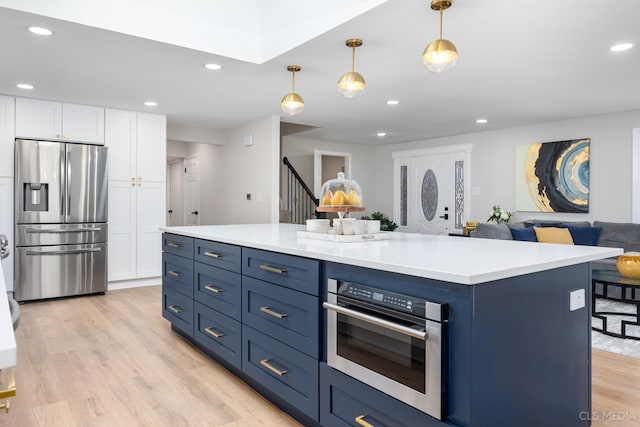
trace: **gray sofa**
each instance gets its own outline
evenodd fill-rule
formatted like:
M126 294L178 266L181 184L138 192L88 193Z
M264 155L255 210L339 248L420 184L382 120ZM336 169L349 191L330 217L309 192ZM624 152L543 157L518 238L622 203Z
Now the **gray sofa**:
M596 221L592 224L587 221L555 221L531 219L521 222L496 224L494 223L481 223L477 225L475 231L471 232L471 237L510 240L514 239L511 229L523 228L537 224L544 226L591 227L598 227L601 229L599 237L597 241L597 246L622 248L625 252L630 251L640 251L640 224ZM594 269L599 269L616 270L615 266L616 258L610 258L592 263Z

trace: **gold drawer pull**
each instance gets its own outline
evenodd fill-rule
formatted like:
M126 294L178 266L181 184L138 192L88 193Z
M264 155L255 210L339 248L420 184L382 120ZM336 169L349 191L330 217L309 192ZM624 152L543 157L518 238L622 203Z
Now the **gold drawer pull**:
M355 421L356 423L364 427L375 427L374 425L364 420L365 416L366 415L361 415L357 417L356 416Z
M204 286L204 288L212 292L217 294L225 292L223 291L225 290L218 288L216 288L211 285L208 284Z
M204 255L210 257L217 259L222 259L223 257L222 255L212 252L206 251L205 250Z
M178 314L184 311L185 310L180 309L180 308L173 305L170 305L168 308L168 309L176 314Z
M217 332L213 329L210 327L206 327L205 330L206 333L218 339L224 336L224 334Z
M166 245L173 248L182 248L183 245L182 244L170 242Z
M281 274L287 273L287 270L285 269L280 269L263 264L261 266L260 264L260 269L271 272Z
M167 274L177 278L182 276L182 274L178 272L171 270L167 271Z
M260 307L260 309L263 312L272 316L280 319L285 318L288 316L286 313L279 313L272 310L267 306Z
M269 359L264 359L260 361L260 364L265 367L279 376L283 376L289 372L286 370L279 370L269 363Z

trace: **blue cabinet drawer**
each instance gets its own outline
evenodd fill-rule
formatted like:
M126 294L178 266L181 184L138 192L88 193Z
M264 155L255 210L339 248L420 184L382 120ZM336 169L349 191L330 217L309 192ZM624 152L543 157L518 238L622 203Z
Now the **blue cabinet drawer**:
M233 245L199 239L195 240L194 260L203 263L238 273L241 273L241 247Z
M241 320L241 278L240 274L195 262L194 287L194 299L199 302L239 321Z
M320 425L328 427L338 427L366 425L383 426L411 427L415 426L432 427L444 427L448 425L367 385L348 376L332 368L325 363L320 363Z
M173 326L179 329L190 337L193 337L193 301L191 298L167 288L163 286L162 316L171 322Z
M241 323L195 301L194 334L194 339L206 348L230 363L237 368L241 369L242 356L241 347L242 343L241 334L242 328Z
M319 358L319 298L314 296L248 277L243 277L242 322L317 359Z
M320 290L319 281L319 261L305 258L259 250L248 248L244 248L242 252L242 274L304 292L314 295L319 295Z
M318 361L243 324L243 353L242 370L251 377L313 419L318 421Z
M194 238L168 233L163 233L162 237L163 249L164 253L169 253L190 259L193 258Z
M163 270L162 282L164 286L170 289L181 293L191 298L193 297L193 262L192 260L173 255L166 252L162 254Z

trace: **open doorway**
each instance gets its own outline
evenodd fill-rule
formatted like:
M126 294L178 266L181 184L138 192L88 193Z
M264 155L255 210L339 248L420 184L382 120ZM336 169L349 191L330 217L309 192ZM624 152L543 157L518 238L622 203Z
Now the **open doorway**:
M200 225L200 180L199 161L198 156L190 156L183 158L174 158L169 160L167 164L167 226Z
M330 179L336 178L338 172L344 172L346 178L351 178L351 153L324 151L315 149L314 152L314 193L316 197L320 197L321 188L323 183Z

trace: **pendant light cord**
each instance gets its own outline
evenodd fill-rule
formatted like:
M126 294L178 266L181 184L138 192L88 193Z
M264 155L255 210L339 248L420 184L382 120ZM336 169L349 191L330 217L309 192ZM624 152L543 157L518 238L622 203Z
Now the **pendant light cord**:
M292 93L295 93L295 71L293 71L292 74Z
M443 23L442 25L443 19L443 12L442 5L439 10L440 22L440 30L439 37L442 41L442 29Z
M356 45L352 46L352 72L354 72L355 57L355 53Z

